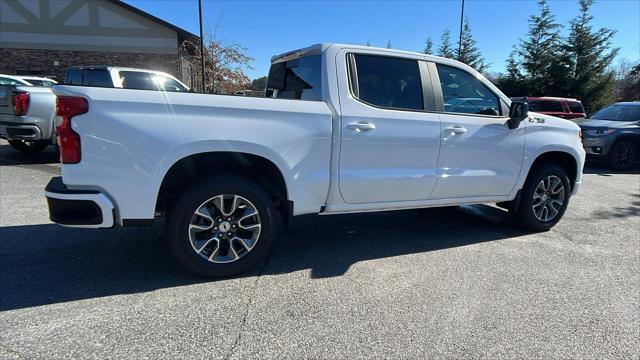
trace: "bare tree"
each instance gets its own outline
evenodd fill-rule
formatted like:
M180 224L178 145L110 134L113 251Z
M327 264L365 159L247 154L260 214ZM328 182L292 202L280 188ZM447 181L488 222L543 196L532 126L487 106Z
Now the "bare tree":
M198 86L194 86L195 89L202 92L231 94L239 90L245 89L250 86L250 79L246 74L246 70L253 69L251 65L253 59L246 54L247 49L239 44L235 43L228 43L223 40L218 39L217 34L224 12L221 12L214 26L213 31L208 27L205 37L204 57L205 63L205 75L206 81L204 90ZM181 50L187 63L188 63L192 74L192 78L199 78L201 71L199 64L200 60L200 47L192 42L186 41L181 45Z

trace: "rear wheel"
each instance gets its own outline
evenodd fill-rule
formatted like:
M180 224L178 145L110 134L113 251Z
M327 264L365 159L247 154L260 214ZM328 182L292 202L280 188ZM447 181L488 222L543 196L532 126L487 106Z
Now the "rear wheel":
M616 170L625 170L629 169L637 158L638 152L638 146L629 140L623 140L616 143L612 148L609 155L608 164L611 169Z
M569 179L565 170L561 167L555 164L543 164L533 170L526 182L521 192L520 200L517 208L512 210L518 223L522 226L530 230L541 231L547 230L554 226L562 217L568 205L570 196L570 186Z
M32 140L34 141L26 140L9 140L9 144L15 149L21 152L28 154L35 154L39 153L45 149L50 143L48 140Z
M238 274L248 269L266 257L278 231L278 215L268 194L257 184L246 178L228 175L208 178L200 182L188 190L177 202L169 214L169 242L174 253L180 263L189 270L199 275L209 277L223 277Z

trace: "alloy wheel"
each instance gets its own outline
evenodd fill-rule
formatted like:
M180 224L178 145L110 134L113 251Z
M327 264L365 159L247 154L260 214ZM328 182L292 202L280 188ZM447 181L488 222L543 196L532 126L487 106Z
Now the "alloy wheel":
M564 203L565 197L565 187L562 181L558 176L550 175L540 181L534 192L532 209L535 216L538 220L546 222L553 220L559 213Z
M233 194L222 194L211 198L202 203L193 214L188 229L190 243L196 254L210 262L217 263L230 263L246 256L255 246L260 237L261 225L260 216L255 206L247 199L241 196Z
M622 143L617 146L614 155L614 161L618 168L622 169L626 169L634 161L635 155L634 149L632 145L628 143Z

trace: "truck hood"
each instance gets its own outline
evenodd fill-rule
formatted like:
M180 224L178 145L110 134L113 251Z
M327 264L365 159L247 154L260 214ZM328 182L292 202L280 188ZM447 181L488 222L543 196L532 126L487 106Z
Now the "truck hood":
M564 119L557 117L549 115L539 113L535 112L529 112L529 118L540 119L544 120L544 124L548 126L559 128L563 128L565 129L578 131L581 128L577 124L570 120Z
M614 121L610 120L588 119L580 119L575 122L582 128L590 128L594 127L603 128L617 128L638 127L638 121Z

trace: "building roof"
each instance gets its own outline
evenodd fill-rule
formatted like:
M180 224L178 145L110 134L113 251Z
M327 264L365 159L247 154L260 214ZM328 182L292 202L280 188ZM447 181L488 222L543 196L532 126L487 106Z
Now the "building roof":
M199 41L199 37L192 33L177 26L159 18L152 15L144 11L126 3L120 0L106 0L116 5L122 7L126 9L150 20L172 29L178 33L178 35L184 39L188 39L195 40Z

